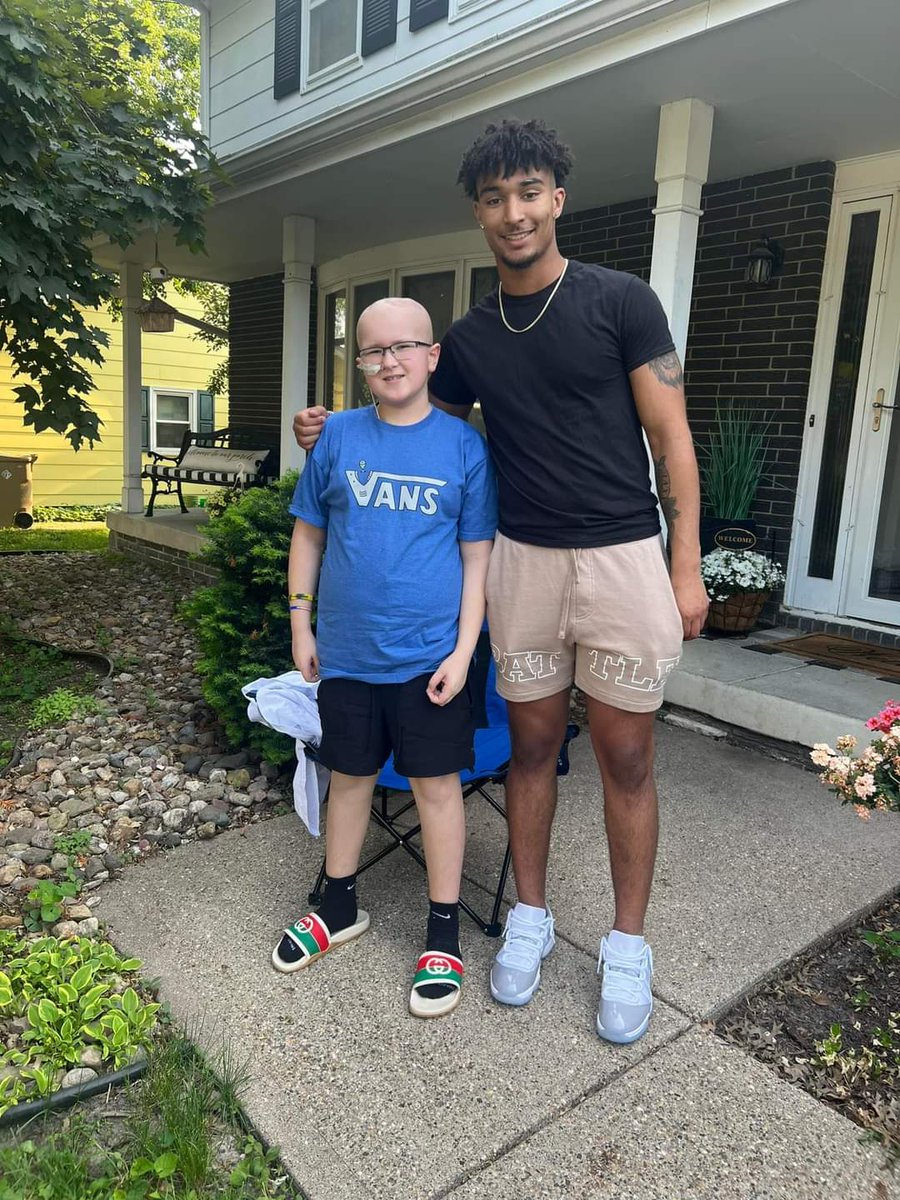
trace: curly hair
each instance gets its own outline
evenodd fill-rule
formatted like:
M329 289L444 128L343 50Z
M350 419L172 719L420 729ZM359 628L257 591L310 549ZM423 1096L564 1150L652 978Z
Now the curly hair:
M489 125L463 156L457 179L472 200L477 200L479 179L500 176L505 179L520 171L532 169L552 171L557 187L563 187L573 165L573 158L569 147L560 141L555 130L548 129L541 120L522 121L505 119L500 125Z

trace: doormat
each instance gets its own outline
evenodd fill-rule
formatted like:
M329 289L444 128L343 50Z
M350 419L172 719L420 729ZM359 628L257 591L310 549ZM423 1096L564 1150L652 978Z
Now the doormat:
M867 672L880 677L889 677L890 682L900 681L900 649L881 646L849 638L824 634L807 634L799 637L765 643L766 647L779 652L783 651L800 656L817 664L833 667L847 667Z

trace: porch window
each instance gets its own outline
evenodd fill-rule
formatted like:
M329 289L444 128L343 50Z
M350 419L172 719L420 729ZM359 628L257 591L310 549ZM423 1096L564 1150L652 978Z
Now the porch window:
M473 267L470 272L469 307L473 307L498 286L499 276L495 266Z
M390 283L387 278L357 284L353 289L353 327L351 341L351 366L355 363L356 355L355 330L359 317L368 306L380 299L387 297L390 293ZM352 368L350 377L351 383L351 401L353 408L372 402L371 394L361 372Z
M180 449L184 433L196 427L197 416L196 407L196 393L192 391L165 391L158 389L151 389L151 411L150 415L151 433L151 449L157 452L166 454L175 453Z
M360 0L309 0L309 12L308 65L307 74L309 78L354 59L358 53L359 35L359 14Z
M402 295L415 300L422 304L431 315L435 340L440 341L452 323L453 319L456 270L443 271L405 276L402 281Z
M327 409L340 412L344 407L344 393L346 338L346 289L341 289L329 293L326 298L325 309L325 338L324 391L322 402Z

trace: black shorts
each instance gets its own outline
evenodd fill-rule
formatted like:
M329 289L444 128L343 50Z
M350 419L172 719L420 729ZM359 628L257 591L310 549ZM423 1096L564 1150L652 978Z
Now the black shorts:
M317 757L327 768L352 776L365 776L379 773L393 749L395 771L407 777L434 777L456 773L473 767L475 719L470 682L445 706L434 705L426 694L430 673L399 684L372 684L345 678L325 679L318 686L318 704L324 733Z

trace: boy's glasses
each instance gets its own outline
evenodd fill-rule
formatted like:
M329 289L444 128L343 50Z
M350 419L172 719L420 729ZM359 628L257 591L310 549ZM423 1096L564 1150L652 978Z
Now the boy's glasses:
M359 351L358 356L359 366L366 375L376 375L381 369L384 355L389 352L398 360L408 359L414 355L417 349L421 347L430 348L431 343L418 340L410 340L397 342L385 347L368 347Z

